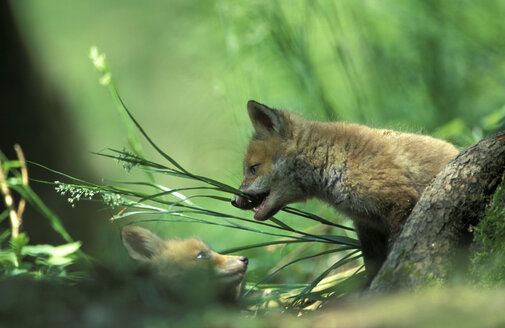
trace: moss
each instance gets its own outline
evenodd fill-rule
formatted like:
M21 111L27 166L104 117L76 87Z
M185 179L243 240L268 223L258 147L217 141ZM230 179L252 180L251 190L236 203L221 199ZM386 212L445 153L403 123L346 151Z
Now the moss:
M472 278L479 286L491 287L492 286L501 286L505 285L505 180L500 184L495 193L492 201L486 212L486 216L481 221L477 227L474 236L474 251L471 270Z
M394 285L398 283L404 283L410 280L410 287L417 290L427 287L437 287L443 285L444 279L437 276L432 272L427 274L418 270L414 262L410 260L407 260L407 253L404 249L400 251L399 259L398 261L403 264L395 270L389 269L383 269L380 276L381 284L386 285Z

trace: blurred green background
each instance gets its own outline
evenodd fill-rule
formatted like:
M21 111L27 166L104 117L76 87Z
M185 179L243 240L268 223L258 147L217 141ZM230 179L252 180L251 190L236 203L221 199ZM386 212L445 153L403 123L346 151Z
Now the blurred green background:
M195 0L145 1L97 1L26 0L9 2L30 59L43 79L42 89L57 94L79 144L69 146L63 151L68 158L78 159L85 175L96 181L138 179L138 175L126 173L116 162L90 154L109 147L120 149L126 147L126 130L107 90L98 83L98 75L88 59L90 46L96 46L105 53L119 90L128 107L157 144L190 171L238 186L242 177L242 156L252 131L246 110L246 101L253 99L275 108L288 109L315 120L338 120L430 134L450 140L460 147L465 147L502 126L505 112L505 1L489 1L399 1L259 0L253 1ZM89 205L81 202L72 210L62 197L53 203L67 226L75 225L78 219L91 233L93 240L74 232L73 238L83 240L91 255L125 264L129 263L120 245L118 226L106 223L111 211L92 210L90 215L100 219L83 218L81 210ZM265 240L267 236L203 225L159 222L147 226L167 237L199 236L218 250ZM250 273L253 280L277 263L291 248L279 248L246 252L251 259ZM306 277L316 266L326 268L332 259L293 267L291 273L281 276L284 281ZM302 207L328 218L350 223L318 202L309 202ZM278 218L306 229L313 225L281 213ZM171 188L185 186L187 182L173 179L157 180ZM220 202L216 210L253 217ZM145 152L160 162L160 157L146 145ZM71 167L61 166L68 174L75 174ZM41 198L54 197L48 193Z

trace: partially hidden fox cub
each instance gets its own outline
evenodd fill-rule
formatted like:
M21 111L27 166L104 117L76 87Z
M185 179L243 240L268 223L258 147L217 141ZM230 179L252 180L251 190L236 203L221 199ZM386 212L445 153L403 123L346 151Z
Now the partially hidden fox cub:
M121 236L123 244L131 257L135 260L149 267L163 283L170 286L172 291L177 289L186 294L193 293L190 297L202 299L202 295L210 299L217 298L228 301L237 300L243 278L247 269L248 261L247 257L241 256L222 255L214 251L205 243L198 239L187 239L183 240L171 239L162 239L148 230L137 226L126 226L121 229Z
M254 101L249 101L247 107L255 132L247 148L243 163L244 178L239 188L249 199L237 195L231 200L234 206L244 209L254 208L256 220L267 220L288 204L313 197L323 200L347 215L353 220L361 246L369 281L376 275L387 255L389 247L400 232L404 223L423 191L434 177L459 152L454 146L444 141L427 136L366 127L361 125L337 122L329 123L309 121L289 112L273 109Z

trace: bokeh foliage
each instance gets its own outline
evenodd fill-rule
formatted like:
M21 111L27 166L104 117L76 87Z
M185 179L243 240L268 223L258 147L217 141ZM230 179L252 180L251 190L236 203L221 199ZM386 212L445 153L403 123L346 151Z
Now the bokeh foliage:
M123 94L136 117L162 148L191 171L218 179L232 185L238 185L241 177L241 157L251 131L245 108L246 100L254 99L274 107L291 109L312 119L326 120L335 119L438 135L464 147L503 125L504 108L505 54L505 3L499 0L481 1L332 1L328 0L306 1L201 1L139 2L130 0L117 3L97 1L67 4L57 0L38 1L32 0L13 3L33 58L62 94L81 134L86 140L86 151L96 151L109 147L120 149L126 145L126 131L106 92L98 87L95 75L86 58L89 46L97 44L107 53ZM222 239L223 229L162 223L150 226L171 236L200 236L219 250L265 240L261 236L236 232ZM244 254L252 258L249 279L257 280L288 255L298 251L290 246L273 248L265 255L265 251ZM295 265L280 280L286 282L308 281L316 270L327 268L334 258L306 265ZM97 174L110 180L125 177L118 168L90 155L90 163ZM301 206L309 211L344 222L343 218L316 201ZM300 229L317 229L284 213L279 219ZM224 202L216 210L242 214ZM169 179L161 181L175 188L184 186L177 181ZM100 254L111 260L118 254ZM97 249L107 249L106 245L97 245Z
M482 2L464 1L321 1L253 1L246 5L238 6L231 3L220 4L221 16L224 22L228 50L233 61L247 78L247 84L252 86L252 96L273 104L294 108L310 117L324 120L335 119L360 122L377 126L390 126L432 133L449 122L459 120L470 130L483 116L503 107L504 43L501 33L505 27L502 18L505 6L501 1Z

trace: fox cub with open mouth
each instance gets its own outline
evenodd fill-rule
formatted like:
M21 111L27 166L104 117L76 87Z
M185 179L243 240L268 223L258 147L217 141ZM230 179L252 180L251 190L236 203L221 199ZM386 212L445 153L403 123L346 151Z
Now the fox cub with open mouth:
M205 243L198 239L187 239L183 240L171 239L162 239L147 229L136 226L124 226L121 231L122 242L131 257L140 263L145 265L155 273L156 277L176 295L196 300L203 297L212 300L218 299L226 301L233 301L237 299L240 291L241 284L248 266L248 257L240 256L223 255L214 251Z
M254 219L267 220L288 204L314 197L323 200L352 219L359 238L369 281L374 277L385 260L390 246L400 232L406 219L422 193L433 178L459 152L452 144L429 136L372 128L360 125L337 122L329 123L309 121L289 112L273 109L254 101L249 101L247 107L255 132L247 148L243 163L244 178L239 188L248 198L236 195L232 200L233 205L242 209L255 209Z

